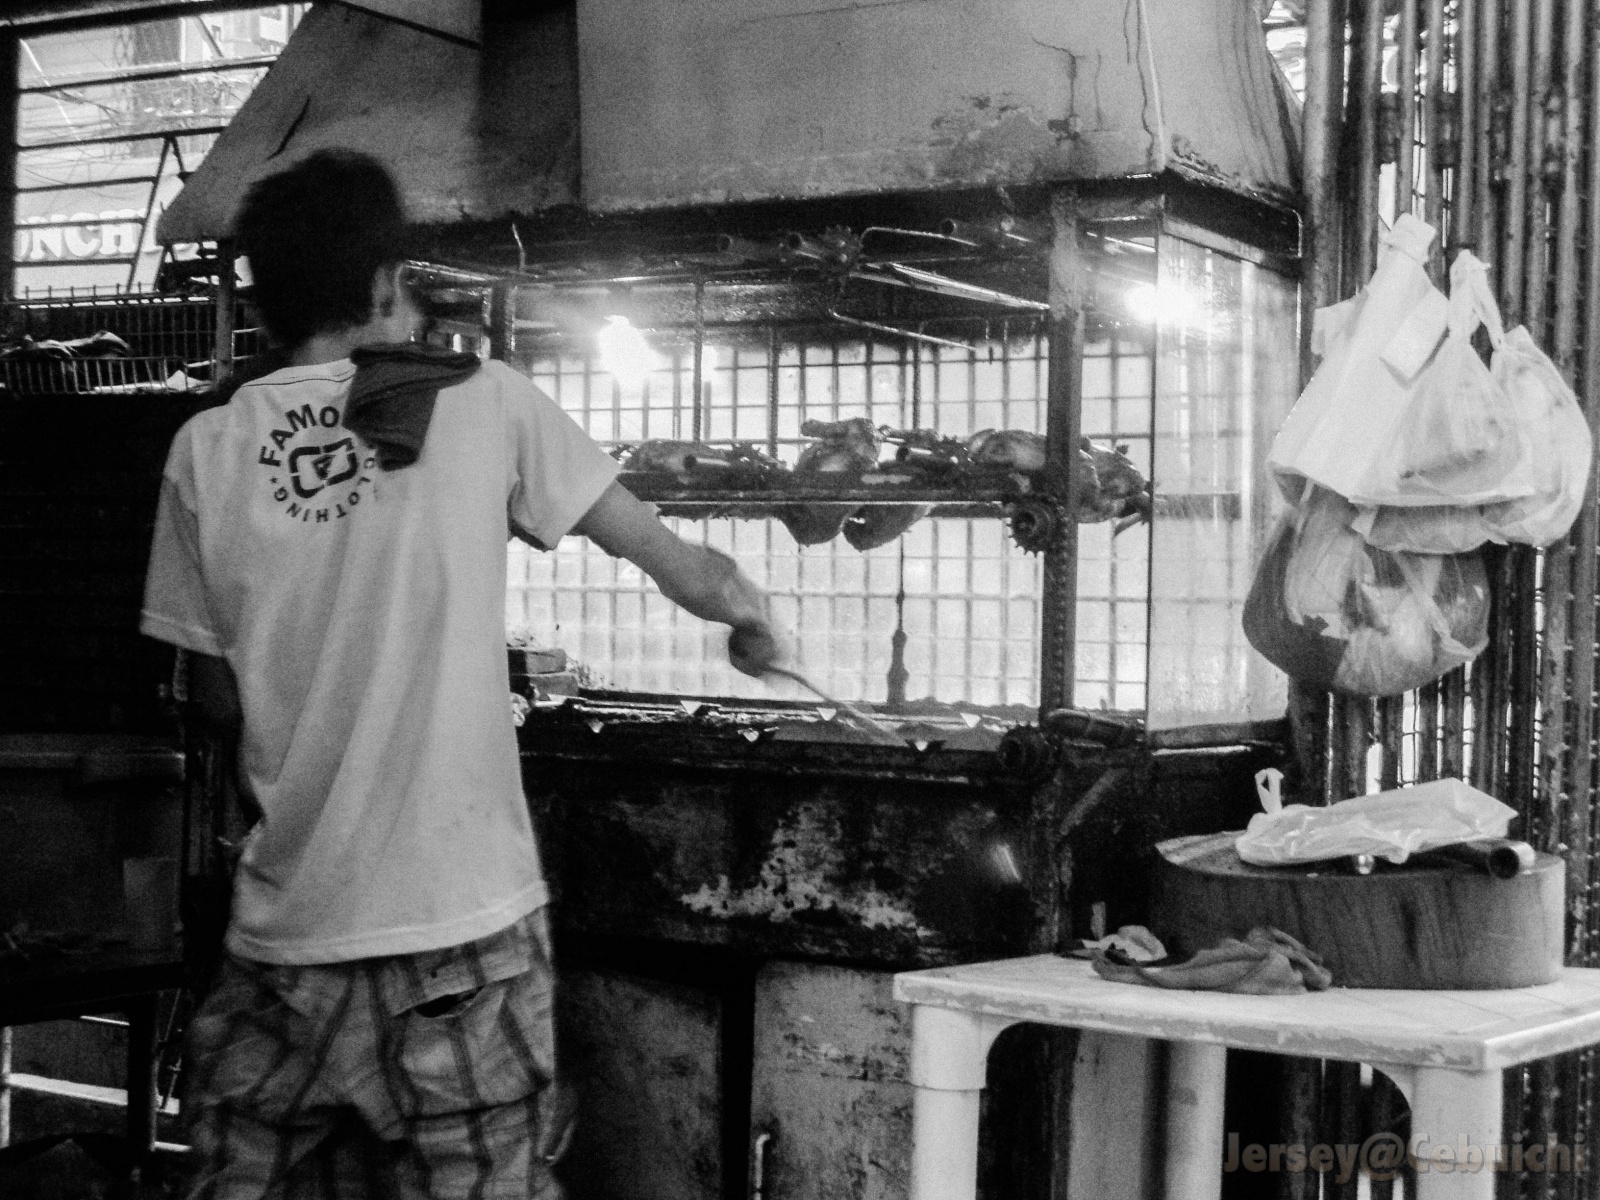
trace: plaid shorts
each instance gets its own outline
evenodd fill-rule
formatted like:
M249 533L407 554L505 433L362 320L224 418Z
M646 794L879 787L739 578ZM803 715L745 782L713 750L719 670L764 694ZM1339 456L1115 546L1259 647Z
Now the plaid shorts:
M504 1198L559 1200L562 1192L549 1171L571 1124L554 1082L553 979L547 918L541 909L494 936L467 945L422 954L315 966L272 966L229 957L189 1028L190 1079L184 1107L197 1166L190 1200L299 1200L303 1197Z

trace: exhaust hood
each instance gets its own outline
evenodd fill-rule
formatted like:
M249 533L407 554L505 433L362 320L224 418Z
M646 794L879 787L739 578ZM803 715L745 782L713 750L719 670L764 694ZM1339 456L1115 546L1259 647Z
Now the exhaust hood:
M605 215L753 202L1175 175L1289 206L1298 188L1295 104L1272 59L1252 0L913 0L603 0L485 5L478 44L477 3L319 3L160 222L158 234L166 243L223 237L248 183L324 146L367 149L392 166L415 217L431 226L480 221L575 205Z

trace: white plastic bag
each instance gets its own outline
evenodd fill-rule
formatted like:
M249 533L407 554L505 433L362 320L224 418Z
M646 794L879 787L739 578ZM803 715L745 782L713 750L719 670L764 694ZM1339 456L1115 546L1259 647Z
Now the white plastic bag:
M1428 282L1425 267L1434 230L1406 213L1383 236L1379 264L1367 286L1355 299L1319 313L1312 340L1326 355L1275 440L1268 460L1290 500L1307 478L1361 506L1467 507L1501 503L1533 495L1532 458L1527 429L1505 388L1480 358L1470 339L1482 323L1497 347L1505 338L1484 265L1468 252L1460 253L1452 267L1449 300ZM1472 548L1492 536L1455 517L1430 515L1405 521L1410 531L1404 540L1377 533L1386 548L1448 553ZM1442 519L1448 528L1432 539L1431 523Z
M1592 460L1592 434L1576 397L1551 360L1534 343L1525 327L1511 329L1495 352L1491 369L1510 399L1535 451L1531 469L1532 496L1494 505L1484 511L1485 522L1498 539L1544 547L1566 535L1584 502Z
M1427 277L1426 266L1434 229L1408 213L1382 234L1378 266L1358 296L1317 312L1313 327L1313 347L1323 359L1275 438L1268 460L1288 500L1297 501L1307 479L1349 498L1370 491L1374 456L1389 443L1405 412L1413 382L1446 334L1449 304Z
M1343 801L1324 808L1296 804L1256 814L1235 844L1239 857L1250 864L1267 866L1323 861L1365 854L1402 864L1412 853L1476 839L1504 837L1515 810L1458 779L1445 779Z

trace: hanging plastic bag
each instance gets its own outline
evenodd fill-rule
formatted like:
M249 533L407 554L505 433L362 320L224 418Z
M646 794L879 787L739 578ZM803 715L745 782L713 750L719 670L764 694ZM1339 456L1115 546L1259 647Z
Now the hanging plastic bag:
M1592 459L1592 434L1576 397L1551 360L1534 344L1526 328L1519 326L1508 332L1494 354L1492 372L1510 399L1532 446L1538 448L1531 465L1532 494L1526 498L1493 505L1484 511L1485 522L1499 540L1546 547L1568 533L1585 499Z
M1531 453L1526 432L1510 397L1476 352L1470 339L1480 324L1486 325L1496 346L1504 341L1498 309L1485 280L1486 267L1469 253L1459 254L1452 268L1449 301L1428 282L1425 267L1433 229L1405 213L1384 236L1378 269L1351 307L1320 312L1313 339L1327 354L1275 439L1268 461L1291 500L1301 480L1308 479L1362 506L1468 507L1513 501L1533 494ZM1425 516L1408 521L1410 547L1419 551L1456 550L1474 535L1452 516L1435 536Z
M1267 866L1324 861L1358 855L1371 855L1398 864L1417 852L1479 839L1505 837L1515 810L1458 779L1445 779L1351 799L1322 808L1294 804L1256 814L1234 844L1241 859L1251 864Z
M1243 613L1244 633L1254 647L1293 678L1309 686L1360 696L1394 695L1418 687L1475 658L1486 645L1489 601L1487 577L1480 554L1426 555L1387 552L1369 546L1352 527L1356 508L1324 489L1311 487L1302 504L1281 521L1258 568Z
M1465 250L1452 263L1447 335L1431 360L1417 376L1406 413L1385 453L1379 454L1371 491L1345 494L1355 503L1428 507L1442 505L1465 507L1497 503L1533 494L1532 457L1527 431L1510 396L1473 347L1471 338L1481 323L1496 349L1506 342L1499 311L1487 281L1487 266Z
M1494 352L1489 374L1504 397L1527 453L1515 476L1528 495L1481 506L1371 507L1363 509L1355 527L1370 544L1382 549L1429 553L1454 553L1469 550L1487 541L1546 546L1567 534L1585 498L1592 457L1592 435L1577 399L1549 357L1536 346L1523 326L1504 334L1480 264L1464 253L1453 270L1452 308L1461 296L1470 298L1483 317ZM1471 274L1461 271L1465 259Z
M1344 496L1359 496L1374 489L1373 461L1390 442L1407 409L1414 382L1443 339L1448 325L1448 303L1427 277L1426 265L1435 230L1410 214L1403 214L1391 229L1382 232L1378 263L1372 278L1356 297L1317 312L1313 327L1313 348L1324 357L1276 436L1267 460L1289 501L1297 501L1307 479Z

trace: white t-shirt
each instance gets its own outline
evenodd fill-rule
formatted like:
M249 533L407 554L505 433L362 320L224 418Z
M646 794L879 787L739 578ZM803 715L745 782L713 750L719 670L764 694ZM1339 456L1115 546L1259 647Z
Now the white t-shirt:
M488 363L468 381L441 391L420 459L413 466L382 472L369 449L340 423L355 367L346 361L280 370L241 388L228 404L195 415L176 436L165 471L141 626L146 634L194 651L226 658L238 678L244 717L242 771L264 815L244 850L226 945L241 957L278 964L324 963L442 948L488 936L543 904L547 897L520 777L511 713L504 625L508 521L548 548L573 527L613 480L618 467L552 400L504 364Z

